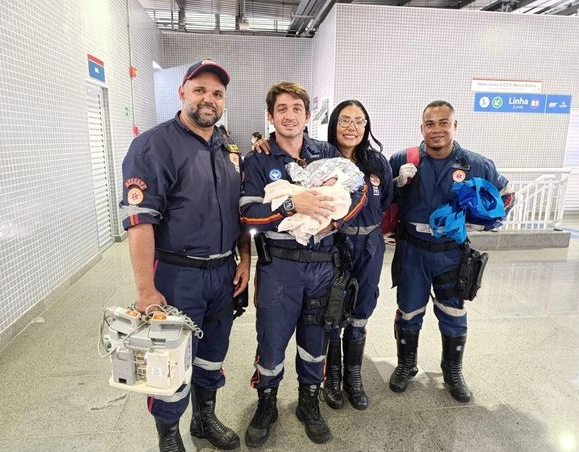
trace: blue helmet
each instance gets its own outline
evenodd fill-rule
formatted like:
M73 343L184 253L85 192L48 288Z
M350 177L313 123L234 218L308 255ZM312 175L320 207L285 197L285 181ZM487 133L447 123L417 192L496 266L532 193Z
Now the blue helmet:
M455 182L451 191L457 195L451 202L443 204L430 215L429 223L435 237L439 238L446 235L461 245L466 239L466 223L482 225L487 229L492 229L502 225L501 220L506 214L501 197L496 187L483 178L474 178L464 182Z
M467 236L466 232L465 215L464 210L458 209L454 206L448 203L446 203L435 210L430 216L429 223L433 233L434 237L439 238L443 236L447 236L453 239L458 243L461 244L465 242Z
M493 184L482 178L474 178L464 182L458 182L453 185L452 191L457 193L457 202L459 207L465 210L466 222L481 225L488 229L492 229L502 225L501 220L506 214L502 200L498 190Z

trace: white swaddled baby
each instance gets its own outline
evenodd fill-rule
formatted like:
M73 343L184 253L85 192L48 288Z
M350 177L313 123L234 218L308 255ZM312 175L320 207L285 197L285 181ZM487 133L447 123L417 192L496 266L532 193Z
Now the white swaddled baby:
M363 185L364 175L351 161L345 158L329 158L315 161L303 168L293 162L285 165L294 184L286 180L279 180L265 185L264 203L271 202L272 211L278 209L287 198L309 189L313 189L320 194L329 196L333 199L331 203L335 210L330 217L321 222L307 215L298 213L284 219L278 226L278 231L288 231L301 245L307 245L309 239L329 224L330 220L338 220L347 214L351 203L350 192L354 191Z

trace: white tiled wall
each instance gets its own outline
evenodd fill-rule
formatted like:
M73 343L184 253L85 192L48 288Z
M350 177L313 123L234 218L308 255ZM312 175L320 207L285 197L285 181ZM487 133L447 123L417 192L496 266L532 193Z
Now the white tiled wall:
M163 34L165 57L165 67L173 68L158 74L158 86L163 86L163 92L157 92L157 102L159 121L173 117L180 106L177 95L177 89L187 68L192 64L206 58L212 59L225 67L231 75L231 82L227 90L228 128L243 154L249 152L251 133L255 131L264 132L264 114L266 107L265 100L267 92L271 85L283 80L297 81L310 91L312 82L312 39L294 39L275 37L216 35L210 34L200 35L169 32Z
M553 167L562 166L569 118L565 115L503 114L473 113L472 77L543 81L543 93L572 94L575 108L579 98L577 45L579 34L576 18L337 4L313 39L158 32L135 0L62 0L55 2L33 0L0 3L0 335L98 254L86 107L87 52L105 61L111 135L111 185L114 235L122 233L116 211L121 185L121 162L131 141L133 124L143 131L174 115L179 108L176 90L188 65L207 57L215 59L229 70L233 79L228 90L228 127L244 153L248 151L251 132L264 130L265 95L269 87L280 80L299 80L314 97L332 99L330 108L346 98L359 98L371 113L374 133L389 153L420 141L419 124L423 105L440 97L456 105L459 123L458 140L466 147L485 153L503 167ZM130 65L137 67L137 77L131 80L127 73ZM153 60L167 69L155 73Z
M151 56L161 60L161 35L135 0L128 1L132 30L130 42L127 30L127 2L123 0L61 0L57 2L31 0L24 2L0 2L0 328L1 332L61 285L99 252L96 231L95 211L87 121L86 85L88 77L87 53L104 61L110 109L110 125L112 133L112 174L118 173L123 156L132 137L132 116L124 116L124 106L131 107L141 128L150 128L155 122ZM134 64L142 66L133 87L127 72L132 59ZM112 182L113 198L120 186L120 178ZM113 217L115 234L119 234L118 219ZM139 98L132 106L132 90ZM114 214L118 199L112 198Z
M419 142L421 138L419 126L423 107L432 100L443 99L451 102L455 107L459 124L456 138L463 146L491 157L502 168L527 167L563 167L569 115L497 113L475 113L471 79L476 78L543 81L543 93L573 95L573 106L579 106L579 63L577 48L579 29L577 17L570 17L448 10L427 8L405 8L338 4L336 10L336 40L335 93L336 103L346 98L358 98L364 103L372 117L373 130L388 154Z
M336 26L336 9L334 8L326 17L322 25L318 30L315 36L313 54L313 81L312 96L317 99L320 110L324 101L328 100L328 107L330 112L343 99L335 100L336 66L336 57L337 53L336 40L337 33ZM312 136L319 139L327 139L327 130L312 130Z

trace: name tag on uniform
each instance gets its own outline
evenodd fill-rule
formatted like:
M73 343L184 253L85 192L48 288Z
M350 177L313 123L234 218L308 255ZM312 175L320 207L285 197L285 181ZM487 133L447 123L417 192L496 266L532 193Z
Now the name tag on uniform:
M417 232L430 234L432 235L432 230L428 224L420 223L414 223L416 228L416 230Z

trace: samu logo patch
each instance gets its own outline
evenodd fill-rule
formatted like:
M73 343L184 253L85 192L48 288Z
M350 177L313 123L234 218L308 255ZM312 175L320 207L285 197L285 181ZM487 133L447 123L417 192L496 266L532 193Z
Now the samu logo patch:
M466 179L466 175L465 171L459 169L459 170L454 171L452 175L452 178L454 182L462 182Z
M128 204L133 205L138 205L142 203L144 199L144 192L149 186L141 179L136 177L132 177L124 181L125 188L126 186L128 190L127 195L127 200Z
M269 179L272 181L276 181L280 179L281 179L282 175L281 171L277 168L275 169L270 170L269 175Z

